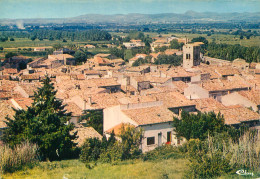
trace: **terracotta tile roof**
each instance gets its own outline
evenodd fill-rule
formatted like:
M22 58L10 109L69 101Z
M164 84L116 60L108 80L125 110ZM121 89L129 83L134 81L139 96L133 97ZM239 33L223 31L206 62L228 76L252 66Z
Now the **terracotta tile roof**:
M196 104L196 109L197 109L202 112L204 112L217 111L221 109L225 109L226 108L225 106L214 99L212 98L206 98L204 99L198 99L194 100Z
M239 106L237 107L233 107L233 108L229 106L229 108L223 109L218 111L223 114L225 121L226 124L230 125L235 124L240 124L238 123L244 122L258 120L260 119L260 115L258 113L254 112L249 109ZM217 111L216 111L217 114L219 112Z
M86 127L80 126L82 127L75 128L72 132L71 130L71 134L75 132L77 132L77 134L78 138L73 142L77 143L77 146L82 146L84 143L86 139L91 138L99 138L97 139L102 140L102 136L92 127Z
M163 105L167 106L169 108L181 107L186 106L191 106L195 105L195 103L185 98L185 96L178 92L170 92L166 93L161 93L151 94L151 96L153 96L157 98L158 99L156 100L163 101Z
M184 93L184 89L188 87L188 84L182 81L172 81L173 85L176 86L177 90L181 93Z
M35 91L39 90L37 89L39 88L43 85L41 84L43 83L37 82L33 83L19 83L19 85L29 96L33 96Z
M173 117L175 116L172 112L165 107L163 106L157 106L155 107L142 108L136 109L123 110L121 111L125 114L139 125L144 125L157 123L161 123L166 122L173 121Z
M107 57L111 55L112 54L108 54L98 53L100 54L96 54L95 56L100 57Z
M1 113L0 118L0 128L4 128L7 127L6 123L3 121L6 121L5 117L6 119L6 115L7 116L11 118L13 118L13 117L15 113L13 109L12 110L12 106L8 101L4 100L0 100L0 115Z
M18 73L18 70L15 68L5 68L3 71L4 74L14 74Z
M92 94L81 96L84 99L88 102L90 96L91 97L92 105L91 103L90 109L106 109L104 108L115 106L120 104L121 103L117 100L125 96L125 94L123 93L114 93L110 94L106 93L100 93L98 94Z
M66 112L71 112L72 114L72 116L81 116L82 115L82 111L76 104L72 102L67 102L69 103L64 103L65 106L66 104L65 109L66 110L68 111Z
M171 68L160 68L160 71L163 71L161 72L165 74L169 77L189 77L194 76L197 74L195 73L186 71L186 70L181 67L175 67Z
M127 96L129 97L124 97L119 99L119 102L122 104L136 103L140 103L151 102L156 101L156 97L152 96Z
M23 80L40 80L40 75L32 74L28 74L30 75L22 75L21 78Z
M248 91L242 91L238 92L239 94L245 97L254 103L258 105L260 105L260 91L258 90L252 90Z
M243 88L247 88L251 87L251 85L245 82L245 80L239 77L232 77L228 79L230 80L220 80L218 79L210 80L202 82L202 88L203 88L209 91L218 91L227 90Z
M32 105L33 101L33 99L29 98L14 98L10 100L14 100L21 108L25 110Z

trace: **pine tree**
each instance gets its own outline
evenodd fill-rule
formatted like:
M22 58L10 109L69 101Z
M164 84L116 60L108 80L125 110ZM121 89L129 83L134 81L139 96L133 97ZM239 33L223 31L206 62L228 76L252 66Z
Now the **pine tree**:
M76 138L76 134L71 135L70 132L74 128L74 124L65 124L70 119L71 113L66 113L65 107L60 100L55 97L57 91L54 90L54 87L49 77L46 77L43 81L43 86L37 90L34 95L34 101L31 107L28 107L27 110L15 110L14 120L7 118L7 128L4 133L3 137L3 141L13 146L27 140L38 145L41 158L43 160L47 159L52 160L60 159L69 157L75 145L72 140Z

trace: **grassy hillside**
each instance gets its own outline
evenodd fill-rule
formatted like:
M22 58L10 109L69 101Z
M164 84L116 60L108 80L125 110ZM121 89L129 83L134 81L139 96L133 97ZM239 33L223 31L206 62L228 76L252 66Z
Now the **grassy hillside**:
M167 159L169 160L149 161L133 160L122 162L118 165L104 164L97 164L93 169L89 169L85 167L85 165L77 160L66 160L54 162L44 162L40 163L32 169L27 169L11 174L7 174L2 177L6 179L10 178L62 178L64 176L70 179L87 178L143 178L180 178L186 173L188 160L184 159Z

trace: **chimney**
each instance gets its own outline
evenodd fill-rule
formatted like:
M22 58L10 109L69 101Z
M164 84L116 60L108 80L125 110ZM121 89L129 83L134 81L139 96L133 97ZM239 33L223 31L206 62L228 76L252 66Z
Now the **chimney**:
M84 110L86 110L86 100L84 98L83 109Z
M88 104L91 105L92 104L92 100L91 97L88 97Z

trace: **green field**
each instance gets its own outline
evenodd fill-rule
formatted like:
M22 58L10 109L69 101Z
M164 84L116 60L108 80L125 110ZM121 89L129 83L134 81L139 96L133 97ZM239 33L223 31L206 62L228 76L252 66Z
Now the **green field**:
M41 41L37 39L33 41L27 38L15 38L15 41L12 41L0 42L0 47L9 48L27 47L25 48L34 47L52 47L53 43L54 44L60 43L65 46L69 44L74 44L79 46L83 46L85 44L105 44L109 42L107 41L73 41L67 40L67 42L62 42L62 40L56 40L52 41L45 39Z
M182 177L187 169L187 165L188 161L185 159L169 159L167 160L153 161L149 161L133 160L122 162L117 165L105 164L97 164L93 169L89 169L85 167L85 165L77 160L66 160L58 162L43 162L39 164L34 168L20 171L12 174L7 174L3 176L4 179L11 178L47 178L54 179L58 178L62 179L64 176L70 179L87 178L98 178L96 179L105 178L168 178L182 178Z

